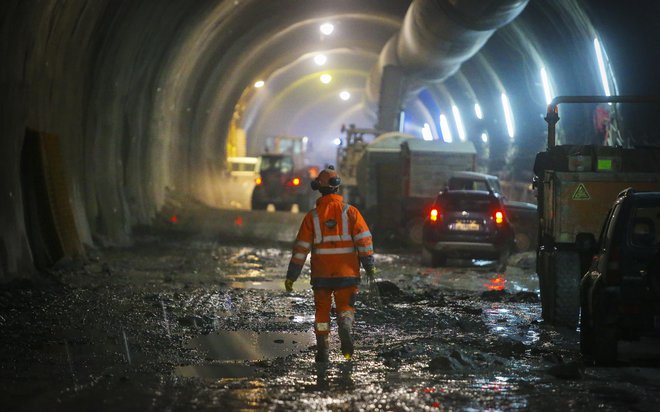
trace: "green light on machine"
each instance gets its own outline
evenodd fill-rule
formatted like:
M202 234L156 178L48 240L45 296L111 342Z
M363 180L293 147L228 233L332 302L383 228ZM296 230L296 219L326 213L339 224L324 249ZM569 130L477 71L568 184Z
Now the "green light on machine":
M597 169L598 171L605 170L609 171L612 170L612 159L598 159L597 164Z

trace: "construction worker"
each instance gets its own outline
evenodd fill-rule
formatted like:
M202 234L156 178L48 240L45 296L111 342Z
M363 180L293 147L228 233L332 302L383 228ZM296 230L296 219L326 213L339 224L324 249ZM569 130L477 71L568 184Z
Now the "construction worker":
M315 331L317 343L316 362L327 362L329 357L330 313L333 294L335 302L339 335L341 343L341 351L347 361L352 358L354 349L352 331L355 310L354 306L360 280L360 263L365 270L367 277L371 280L374 274L374 264L372 238L369 228L357 208L343 202L343 197L336 193L342 181L332 166L327 166L311 183L312 189L319 190L322 195L316 202L316 208L307 213L303 220L295 242L285 281L285 287L288 292L293 291L293 283L298 279L308 254L311 250L311 284L314 292L315 310Z

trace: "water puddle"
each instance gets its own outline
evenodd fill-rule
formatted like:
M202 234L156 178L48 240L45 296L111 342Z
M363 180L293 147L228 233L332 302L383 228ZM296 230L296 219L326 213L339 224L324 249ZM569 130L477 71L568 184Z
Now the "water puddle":
M294 333L282 332L276 332L227 331L214 334L199 336L187 344L188 348L195 349L206 354L207 358L222 361L235 361L242 360L253 361L288 356L302 351L315 344L315 338L313 332L298 332Z
M248 365L233 363L221 363L223 364L178 366L174 372L176 376L187 378L220 379L233 379L254 377L257 375L257 371L255 367Z
M235 379L250 378L258 376L258 368L243 362L278 358L298 353L308 348L316 342L313 332L270 332L236 331L224 331L218 333L200 336L190 341L185 347L194 349L203 353L207 360L215 362L211 364L179 366L174 371L175 375L187 378L220 379Z

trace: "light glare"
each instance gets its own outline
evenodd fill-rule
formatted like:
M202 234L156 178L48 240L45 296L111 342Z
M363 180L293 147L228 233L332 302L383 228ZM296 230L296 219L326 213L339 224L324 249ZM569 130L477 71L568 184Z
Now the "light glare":
M466 134L464 126L462 120L460 112L457 106L453 105L455 106L452 106L452 111L454 118L460 141L465 141L466 139Z
M476 117L481 120L482 118L483 120L483 113L480 105L478 104L480 103L475 103L474 108Z
M264 86L265 84L265 82L261 80L259 80L255 82L254 85L255 88L260 88Z
M334 30L334 25L330 23L325 23L320 26L320 30L322 34L326 35L330 35Z
M501 94L501 99L504 111L507 130L509 136L512 140L515 134L514 123L513 113L507 95L504 93Z
M349 100L351 96L350 92L346 91L341 91L339 95L340 99L344 101L345 101Z
M481 135L481 140L485 143L489 142L488 141L488 134L485 132L484 131Z
M424 127L422 129L422 136L424 140L428 141L433 140L433 137L431 131L430 126L428 123L424 123Z
M594 46L596 53L597 61L600 75L604 90L606 96L610 96L611 93L605 67L603 55L603 51L597 38L594 38Z
M325 84L327 84L331 82L332 80L332 76L328 74L322 74L320 77L320 81Z
M339 138L335 138L333 141L333 142L336 146L340 146L342 144L342 140Z
M440 122L441 129L443 141L448 143L452 143L453 139L449 125L446 117L444 114L440 114L439 118Z
M549 105L552 99L552 97L553 93L552 93L549 81L545 67L542 67L540 72L546 103L546 105Z
M314 61L317 65L321 66L324 65L327 61L327 57L323 54L318 54L314 57Z

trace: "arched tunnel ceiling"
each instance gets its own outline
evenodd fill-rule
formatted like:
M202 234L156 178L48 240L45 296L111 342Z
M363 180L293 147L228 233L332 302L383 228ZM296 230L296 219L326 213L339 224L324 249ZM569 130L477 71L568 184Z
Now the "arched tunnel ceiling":
M28 210L21 186L20 157L26 127L59 134L76 229L84 243L127 243L132 225L150 222L171 193L184 194L211 205L222 203L221 181L225 165L227 137L232 124L245 129L247 153L255 156L271 133L305 134L316 140L316 160L332 161L333 143L341 124L353 122L362 127L373 127L373 114L364 102L365 82L385 43L398 29L411 2L402 0L209 0L187 1L44 0L39 2L7 0L0 15L0 50L5 60L0 70L2 90L3 155L0 194L5 196L0 212L2 273L15 273L32 260L25 227ZM550 2L531 1L519 17L495 33L475 56L464 62L458 72L440 84L427 84L406 106L405 131L417 134L427 122L436 138L443 138L438 115L446 115L454 135L458 134L452 115L453 106L460 110L468 135L489 157L489 171L497 172L517 163L521 171L529 170L529 157L543 145L544 88L539 69L545 68L553 94L603 94L603 87L594 50L594 38L599 39L605 53L607 81L614 94L660 94L656 73L660 50L655 18L660 14L660 3L586 0L562 0ZM504 118L502 92L508 96L515 121L515 136L511 138ZM561 120L568 127L592 120L587 111ZM335 23L335 33L321 36L317 26L326 20ZM329 56L324 67L314 65L311 58L321 50ZM333 82L324 86L316 80L324 69L335 76ZM352 92L349 102L337 99L339 88ZM252 86L260 78L267 82L258 92ZM476 119L475 102L483 109L483 119Z

